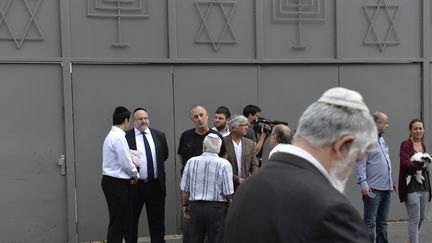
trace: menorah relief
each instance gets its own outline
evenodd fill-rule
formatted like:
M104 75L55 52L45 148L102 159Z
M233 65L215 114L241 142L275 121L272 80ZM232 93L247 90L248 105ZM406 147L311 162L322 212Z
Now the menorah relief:
M148 0L87 0L87 14L89 17L102 18L112 18L116 19L117 23L117 38L112 44L113 47L124 48L128 46L128 43L124 41L123 37L122 24L122 19L136 19L149 18L149 5Z
M319 22L326 21L326 0L273 0L273 18L274 22L292 22L297 24L297 39L292 48L296 50L302 50L306 48L306 46L302 37L302 33L303 23L308 22Z

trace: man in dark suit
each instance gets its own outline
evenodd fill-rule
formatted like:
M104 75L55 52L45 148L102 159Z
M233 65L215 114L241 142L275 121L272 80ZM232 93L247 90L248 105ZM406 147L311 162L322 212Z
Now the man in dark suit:
M224 138L226 146L227 154L227 159L231 164L233 172L233 181L236 188L245 181L244 180L256 170L258 166L257 163L257 159L255 151L255 143L251 140L245 137L248 127L248 120L245 116L241 115L234 115L230 121L228 125L229 125L230 134Z
M165 242L164 238L165 230L165 198L166 194L165 177L165 170L164 163L168 157L168 148L164 132L148 127L150 123L147 111L142 108L136 108L133 113L133 120L134 128L126 131L126 139L131 150L136 150L140 152L143 158L139 165L140 176L138 182L132 190L133 195L131 207L132 220L130 228L130 232L129 236L126 240L127 243L136 243L138 236L138 226L140 214L145 203L151 240L152 243L158 243Z
M256 173L247 179L236 192L232 204L228 211L225 228L225 243L266 243L270 242L287 243L309 243L313 242L338 243L369 243L366 230L357 211L349 202L343 193L346 181L351 174L356 161L366 153L375 149L375 142L377 135L376 127L360 94L354 91L343 88L335 88L327 90L320 99L308 107L299 120L297 130L294 136L293 145L287 144L280 144L272 150L269 161Z

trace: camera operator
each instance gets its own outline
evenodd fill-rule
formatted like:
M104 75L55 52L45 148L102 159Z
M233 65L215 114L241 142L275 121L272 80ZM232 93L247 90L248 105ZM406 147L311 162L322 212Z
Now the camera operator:
M248 120L248 129L246 137L254 141L256 146L256 153L258 161L259 167L261 166L262 160L262 155L263 153L262 148L266 139L268 138L269 134L264 131L271 131L271 128L269 124L263 124L258 131L254 127L254 126L257 122L261 113L261 109L258 106L250 104L250 105L245 106L243 110L243 114Z

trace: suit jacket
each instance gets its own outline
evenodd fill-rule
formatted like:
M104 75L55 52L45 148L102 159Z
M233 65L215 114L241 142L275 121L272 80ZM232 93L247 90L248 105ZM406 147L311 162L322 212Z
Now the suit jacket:
M242 160L241 164L242 166L241 177L238 176L238 167L237 160L234 148L233 141L231 134L225 137L224 137L227 153L227 160L231 163L233 171L234 183L238 184L239 177L243 179L247 177L255 171L257 167L257 160L255 150L255 143L251 140L247 138L243 137L241 138L242 148Z
M153 128L149 128L151 134L154 141L156 152L156 156L158 176L161 188L163 195L166 195L166 187L165 170L164 163L167 159L169 154L168 147L164 133ZM136 142L135 138L136 138L134 129L131 129L126 132L126 139L128 143L130 149L137 150Z
M333 187L324 175L309 162L292 154L277 152L271 156L270 160L258 171L241 185L235 194L232 204L228 210L225 227L225 242L230 243L310 243L314 242L327 243L370 243L365 227L358 213L344 196Z

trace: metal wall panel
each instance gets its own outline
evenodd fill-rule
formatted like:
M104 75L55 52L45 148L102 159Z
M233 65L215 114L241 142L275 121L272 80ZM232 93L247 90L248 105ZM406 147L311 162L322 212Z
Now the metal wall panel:
M177 185L174 181L175 172L174 126L171 74L171 66L143 65L76 65L73 70L74 131L75 141L76 175L76 184L79 240L85 241L105 239L108 225L108 211L106 202L100 185L102 176L102 144L112 125L112 113L117 105L128 107L132 111L137 107L143 107L148 110L151 126L165 132L170 152L168 160L165 162L167 182L166 215L166 234L176 234L176 205ZM144 209L141 218L140 235L148 235L148 229L145 211Z
M275 0L263 1L264 7L262 11L264 25L263 30L264 44L263 46L265 59L331 59L335 58L336 47L335 43L336 39L336 23L335 0L304 1L303 7L293 1Z
M360 1L343 1L343 19L339 20L343 25L343 50L345 58L365 58L369 59L384 58L418 58L422 56L422 50L421 45L422 40L421 35L422 31L422 0L416 0L409 1L399 0L389 0L385 1L373 0L364 0Z
M32 58L52 58L61 56L60 28L59 9L59 0L34 0L16 1L0 0L0 10L3 14L0 14L0 58L10 57L21 58L25 57Z
M393 176L394 181L397 185L399 174L399 151L400 143L409 137L409 131L408 126L410 121L415 118L419 118L422 105L420 92L421 90L421 79L420 75L421 69L420 65L416 64L402 64L360 65L342 65L340 69L341 82L341 86L353 89L359 91L363 96L371 111L381 111L385 113L389 116L389 127L384 136L389 147L392 162ZM355 176L353 175L350 180L347 192L348 197L361 213L363 212L363 205L360 193L360 188L355 183ZM407 218L405 206L399 202L398 194L393 192L390 211L390 219L397 219ZM426 131L425 136L429 136Z
M0 205L1 224L0 231L0 242L67 242L66 213L66 177L61 175L58 160L64 152L64 122L62 112L62 88L61 69L59 65L21 64L0 64L1 77L0 106L3 114L0 123L0 132L2 136L0 143L0 190L3 194Z
M152 59L164 59L168 58L167 4L165 0L148 0L126 1L119 3L115 1L87 0L80 1L70 1L70 21L71 43L71 56L81 58L112 58L135 59L151 58Z
M299 118L305 109L319 97L323 92L329 88L338 86L338 70L337 65L310 65L266 65L261 67L259 95L260 93L260 107L262 110L262 116L269 119L289 122L290 128L295 128ZM267 160L270 147L267 141L264 151L264 164Z
M218 3L206 1L192 0L183 0L181 1L176 1L176 23L177 57L180 59L202 59L206 60L225 59L255 59L255 47L254 0L243 0L221 1Z
M213 127L214 112L219 106L223 105L228 107L232 114L242 114L243 108L248 104L258 104L258 90L257 67L254 65L178 65L174 67L174 92L175 114L176 138L176 149L182 132L186 130L194 127L190 119L189 113L192 106L196 104L200 104L205 106L209 114L209 126Z

